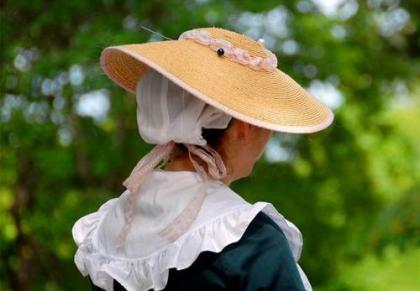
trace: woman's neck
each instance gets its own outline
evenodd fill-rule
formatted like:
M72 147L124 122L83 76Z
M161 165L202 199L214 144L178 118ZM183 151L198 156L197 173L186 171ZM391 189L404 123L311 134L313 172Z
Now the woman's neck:
M189 159L182 158L178 158L178 159L170 161L165 167L165 170L170 171L196 171L192 163Z

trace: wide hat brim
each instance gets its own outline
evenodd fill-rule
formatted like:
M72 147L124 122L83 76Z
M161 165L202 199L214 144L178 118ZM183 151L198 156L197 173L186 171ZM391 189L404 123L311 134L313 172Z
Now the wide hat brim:
M139 79L147 69L151 68L159 72L178 85L205 102L244 122L275 131L293 133L310 133L319 131L324 129L332 123L334 116L330 108L309 93L290 77L279 69L272 71L259 71L219 56L208 47L190 40L169 40L139 44L134 44L106 47L101 54L101 66L105 73L117 84L131 93L136 94L136 85Z

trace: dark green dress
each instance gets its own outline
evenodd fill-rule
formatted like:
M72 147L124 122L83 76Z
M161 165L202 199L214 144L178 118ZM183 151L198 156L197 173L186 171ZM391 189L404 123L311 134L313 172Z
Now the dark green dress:
M220 253L202 252L191 266L183 270L170 269L168 283L164 290L169 291L224 290L305 290L304 286L287 240L279 226L261 211L253 220L240 240L225 247ZM114 280L114 291L125 290L118 282ZM91 284L94 291L103 290Z

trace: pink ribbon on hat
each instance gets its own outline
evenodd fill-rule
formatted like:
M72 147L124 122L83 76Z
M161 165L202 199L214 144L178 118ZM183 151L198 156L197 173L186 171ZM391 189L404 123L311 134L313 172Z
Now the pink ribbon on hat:
M179 37L178 40L192 40L200 44L208 47L215 51L222 49L224 54L228 58L233 61L249 67L255 70L266 71L273 72L277 67L278 62L276 56L270 50L266 49L263 45L264 41L260 39L257 42L262 46L262 50L266 53L266 57L252 56L248 51L244 49L239 47L235 47L232 43L223 39L218 38L214 38L210 35L208 31L201 29L194 29L183 32Z

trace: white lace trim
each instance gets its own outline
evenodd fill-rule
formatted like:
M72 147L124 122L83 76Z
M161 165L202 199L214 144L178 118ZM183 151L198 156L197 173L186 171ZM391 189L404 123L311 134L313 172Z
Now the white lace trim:
M180 40L185 39L190 39L196 42L209 47L216 52L220 49L222 49L222 55L227 57L233 61L250 67L255 70L259 70L274 71L277 66L277 58L272 52L267 49L263 47L263 49L267 54L268 56L264 58L257 56L251 56L248 51L238 47L234 47L231 43L223 39L212 38L208 32L204 30L198 29L194 29L192 30L186 31L181 34L178 39ZM263 41L258 41L259 44L262 45Z
M187 232L174 242L166 246L162 249L148 256L139 258L119 258L110 256L101 252L97 247L95 232L102 218L108 209L117 202L114 198L106 203L96 212L83 217L77 221L73 228L73 237L79 247L75 256L75 263L81 273L85 276L90 275L91 279L95 285L109 291L113 291L113 279L117 280L121 285L129 291L140 291L152 289L163 290L167 284L170 267L179 270L188 268L197 258L201 252L208 251L219 253L226 246L239 240L257 214L262 211L268 215L277 223L284 233L290 245L295 261L299 259L302 247L302 239L300 231L290 222L285 219L270 203L258 202L253 205L239 207ZM312 289L304 273L297 265L307 291Z

